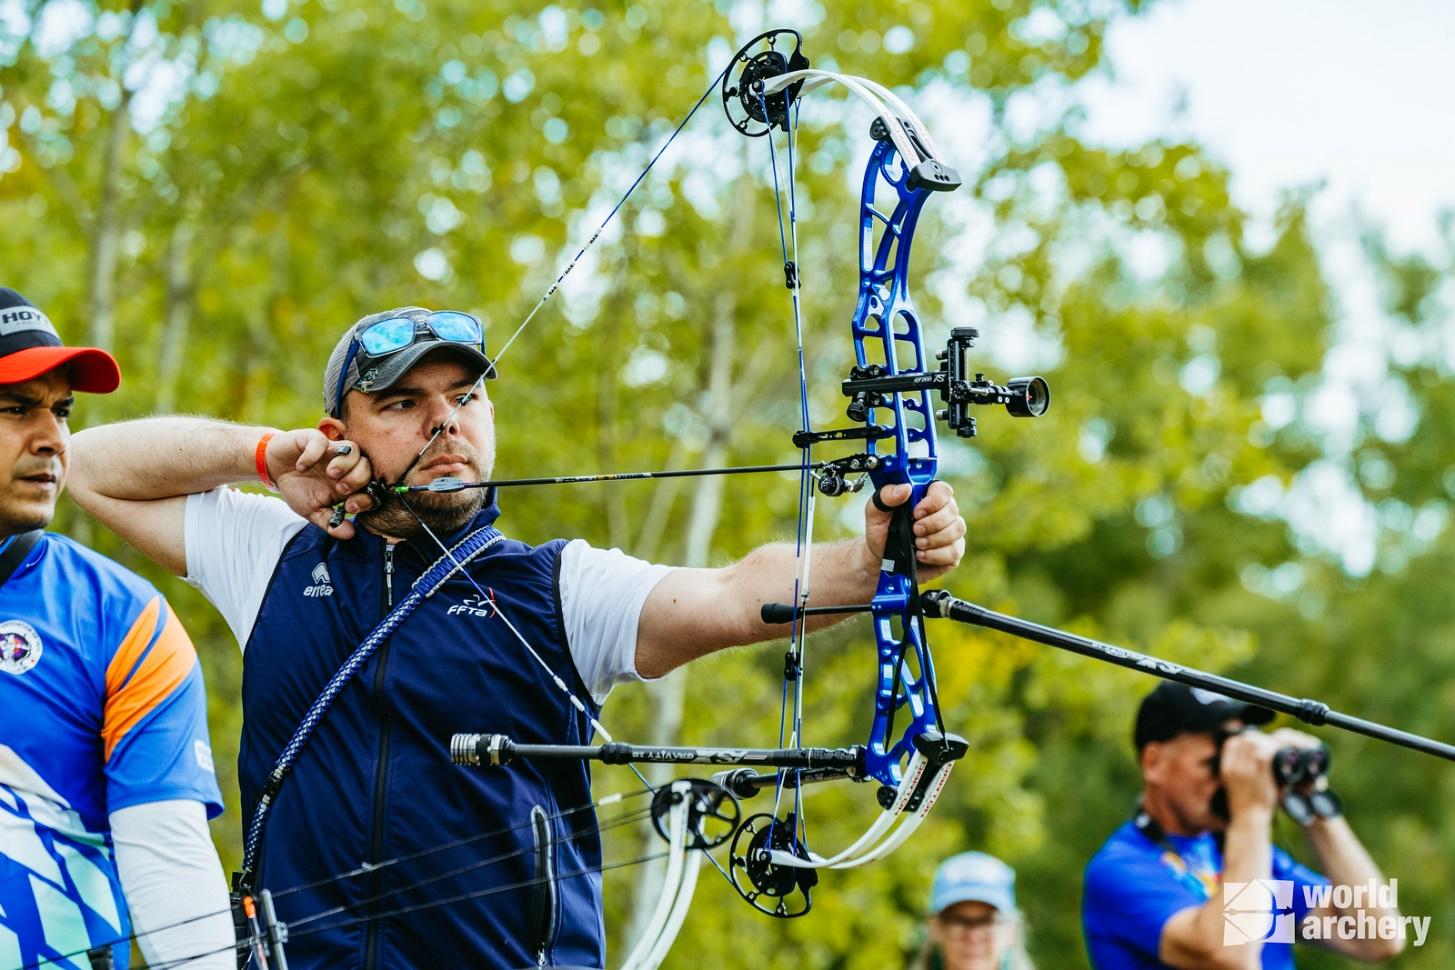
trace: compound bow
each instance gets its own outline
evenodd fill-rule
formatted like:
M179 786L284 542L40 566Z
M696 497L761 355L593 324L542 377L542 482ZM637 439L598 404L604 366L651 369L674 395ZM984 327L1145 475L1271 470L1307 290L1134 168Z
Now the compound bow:
M791 295L797 336L802 426L792 440L801 451L798 571L792 604L765 604L762 619L775 624L789 624L778 749L740 750L638 747L610 743L593 748L520 744L496 734L456 736L466 763L501 765L519 757L593 758L623 764L639 761L753 764L777 769L772 775L743 769L718 778L732 794L744 797L770 786L775 790L774 811L751 817L739 826L730 854L729 877L744 899L762 912L785 918L809 912L816 868L850 868L883 858L911 836L942 790L954 763L967 749L963 740L946 732L936 698L934 667L923 629L911 512L934 480L938 463L935 420L945 420L961 438L975 435L975 420L968 414L971 404L1003 404L1014 416L1035 416L1045 412L1050 392L1040 378L1019 378L1001 387L968 370L965 357L977 334L968 328L954 330L936 368L930 367L908 277L917 217L931 193L955 190L960 176L943 161L925 125L897 95L867 79L810 69L795 30L767 31L743 47L720 78L721 101L733 127L748 138L787 133L788 213L783 212L776 148L771 155L786 284ZM860 273L851 328L855 362L841 388L853 427L813 431L810 422L801 324L793 143L803 94L830 84L841 85L875 111L870 131L874 145L864 174L860 205ZM858 491L866 477L875 487L875 503L892 516L876 595L862 610L871 614L876 641L874 709L869 737L862 746L825 750L799 747L802 743L803 634L805 616L841 608L809 608L809 553L815 497ZM843 778L879 782L882 813L852 845L828 857L809 851L804 832L801 790L808 783ZM863 442L863 453L825 461L812 461L811 450L819 444L851 441ZM878 502L883 487L908 483L911 498L892 510ZM452 490L487 483L437 482L397 490ZM654 477L665 473L573 477L559 482ZM664 474L781 470L784 466ZM785 792L792 791L792 808L784 812Z

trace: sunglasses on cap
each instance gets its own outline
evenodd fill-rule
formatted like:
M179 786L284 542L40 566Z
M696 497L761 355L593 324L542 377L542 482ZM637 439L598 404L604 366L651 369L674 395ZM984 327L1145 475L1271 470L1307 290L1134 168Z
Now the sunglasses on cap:
M357 357L357 372L363 374L379 359L401 351L423 340L432 340L469 345L484 353L483 326L479 318L469 313L448 310L433 312L422 318L396 316L377 321L355 334L341 371L335 396L333 414L339 412L350 370Z

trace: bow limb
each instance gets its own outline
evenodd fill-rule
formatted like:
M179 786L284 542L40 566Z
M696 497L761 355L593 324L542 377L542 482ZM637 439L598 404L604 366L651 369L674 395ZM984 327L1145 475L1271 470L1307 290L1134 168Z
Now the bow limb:
M678 799L669 812L669 852L667 869L654 911L634 948L622 966L622 970L648 970L658 964L650 959L660 945L664 931L668 926L683 885L683 877L687 859L686 829L689 806L685 791L677 791L678 786L685 783L675 783L671 788Z
M901 122L889 109L884 100L860 78L816 69L806 69L787 73L764 82L764 95L773 95L801 81L804 94L829 84L838 84L866 103L886 125L897 150L912 168L924 160Z

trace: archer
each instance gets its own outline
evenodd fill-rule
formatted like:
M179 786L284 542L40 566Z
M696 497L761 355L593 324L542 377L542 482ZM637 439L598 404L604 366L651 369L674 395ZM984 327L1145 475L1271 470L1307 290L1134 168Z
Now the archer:
M451 772L445 743L462 712L493 719L503 733L567 744L589 743L601 705L616 682L654 679L715 650L785 636L788 625L763 622L761 604L791 598L798 563L793 545L770 543L721 569L669 568L564 539L532 547L497 532L500 510L490 489L403 492L441 479L488 481L495 459L494 405L484 387L495 372L478 319L469 314L411 307L366 316L342 335L324 372L324 417L315 429L280 430L175 416L92 428L74 439L73 490L80 505L170 571L200 587L226 618L244 651L244 722L239 771L255 885L273 887L281 919L296 925L288 955L295 966L479 965L604 964L599 837L590 798L586 763L526 763L508 774ZM813 602L856 603L870 599L878 582L891 515L869 503L864 538L812 546ZM921 579L932 579L959 564L967 528L947 485L934 483L912 513ZM298 725L360 645L367 658L301 735ZM449 610L489 586L495 615L483 620ZM277 498L243 493L226 486L254 479L277 489ZM424 575L444 577L436 593L415 603L413 585ZM890 508L907 501L910 485L884 487L877 498ZM504 826L497 842L462 845L483 830ZM408 600L410 613L382 633L375 622L398 614ZM258 806L272 806L264 834ZM353 523L333 514L341 500Z
M204 683L193 644L165 599L145 579L72 540L46 531L70 472L73 392L112 393L122 379L115 358L99 348L65 347L48 316L10 288L0 288L0 716L0 961L37 965L126 967L133 938L151 964L218 970L234 965L223 874L206 822L224 809L211 761Z

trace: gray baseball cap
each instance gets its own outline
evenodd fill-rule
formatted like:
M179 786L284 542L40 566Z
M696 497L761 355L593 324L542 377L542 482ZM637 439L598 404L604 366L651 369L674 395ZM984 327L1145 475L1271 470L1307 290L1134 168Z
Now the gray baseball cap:
M985 853L972 851L954 856L942 863L934 875L931 893L931 912L936 915L957 903L971 901L983 902L1008 915L1016 913L1015 892L1015 872L1004 861Z
M483 352L483 338L479 345L440 338L428 329L417 331L413 343L397 351L371 359L367 351L357 342L356 337L371 326L392 318L404 318L414 321L418 328L436 312L416 305L371 314L362 318L344 332L329 357L323 380L323 400L326 413L337 418L344 398L351 389L373 394L390 388L425 356L436 351L450 352L481 369L488 380L496 376L494 362Z

